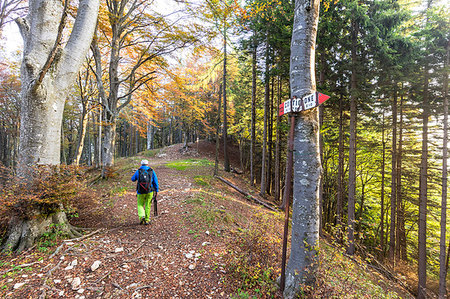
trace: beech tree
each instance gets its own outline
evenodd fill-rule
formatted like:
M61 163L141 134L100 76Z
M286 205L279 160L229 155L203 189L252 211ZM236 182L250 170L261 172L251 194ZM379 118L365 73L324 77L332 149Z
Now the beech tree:
M302 283L311 283L313 279L313 271L316 266L315 260L319 238L319 188L321 173L321 167L319 151L319 132L318 109L314 108L301 113L296 117L294 139L294 174L291 253L286 270L286 279L284 293L285 298L291 298L295 297ZM315 91L316 87L315 76L315 45L319 14L319 1L295 0L295 13L291 47L291 62L290 69L291 79L291 96L296 96L300 98Z
M67 42L63 48L61 44L64 26L66 22L68 0L64 4L57 0L35 0L29 2L29 12L26 18L16 20L24 41L24 47L21 71L22 88L21 93L21 120L18 176L29 175L34 165L58 165L60 161L61 124L65 100L81 66L89 48L94 31L97 17L99 4L99 0L80 0L78 10L74 25ZM61 230L71 236L78 232L69 224L63 210L57 209L42 211L37 207L32 211L28 211L28 217L24 218L17 215L12 217L9 224L7 238L3 248L21 251L25 248L31 247L36 239L48 228L49 224L54 223L60 224ZM40 214L43 217L32 217ZM40 207L44 210L49 207Z

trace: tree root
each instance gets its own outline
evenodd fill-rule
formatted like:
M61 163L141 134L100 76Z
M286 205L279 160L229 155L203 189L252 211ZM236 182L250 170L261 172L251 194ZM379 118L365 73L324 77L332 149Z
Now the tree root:
M56 230L62 234L67 236L70 238L78 238L82 236L80 231L69 223L65 212L60 211L45 215L35 210L31 217L27 219L23 219L18 216L13 216L10 220L8 225L7 238L0 248L1 252L6 253L14 251L14 252L18 253L33 246L38 239L44 234Z

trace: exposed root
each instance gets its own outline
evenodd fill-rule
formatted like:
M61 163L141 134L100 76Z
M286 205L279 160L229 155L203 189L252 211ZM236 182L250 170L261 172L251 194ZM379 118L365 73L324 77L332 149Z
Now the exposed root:
M81 237L82 235L80 231L69 223L65 212L59 211L49 214L42 214L37 210L30 213L29 219L23 219L17 216L13 216L10 220L8 225L7 238L0 248L1 252L5 253L14 251L14 252L18 253L33 246L38 239L45 233L56 230L72 239Z

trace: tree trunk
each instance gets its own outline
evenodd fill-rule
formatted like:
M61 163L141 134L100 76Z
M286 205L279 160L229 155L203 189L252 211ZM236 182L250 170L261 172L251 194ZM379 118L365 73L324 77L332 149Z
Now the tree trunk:
M75 22L66 45L62 48L58 47L61 41L65 17L67 12L61 1L43 0L30 1L29 13L26 18L17 20L24 42L24 47L21 71L22 88L21 95L21 117L19 163L22 167L18 168L18 175L23 176L32 171L31 165L56 165L60 163L61 133L63 111L65 100L86 55L93 35L97 18L99 4L99 0L80 0ZM47 223L57 223L64 227L71 228L63 211L46 211L48 222L41 211L48 207L41 207L41 210L37 208L27 212L30 217L24 218L15 214L11 219L3 249L22 250L31 246L38 237L48 229Z
M253 35L254 42L252 52L252 93L251 116L251 135L250 158L250 176L251 186L254 186L255 182L254 169L254 157L255 153L256 133L255 125L256 121L256 75L257 77L256 70L256 66L257 50L255 32Z
M419 196L419 211L418 234L418 293L417 298L422 299L426 298L426 281L427 275L426 271L427 255L426 249L427 205L427 187L428 165L428 129L429 107L428 99L429 95L428 87L429 83L429 79L428 68L425 66L424 77L423 104L423 110L422 119L423 123L422 140L421 163L420 169Z
M114 163L115 138L116 136L116 122L115 118L107 113L105 122L106 124L104 128L104 138L102 144L102 178L106 178Z
M383 257L385 252L384 233L385 229L384 228L384 217L385 209L384 205L385 181L385 154L386 150L385 131L385 112L383 108L382 125L382 155L381 176L381 192L380 196L381 200L380 225L380 242L381 254Z
M276 125L276 138L275 161L275 176L274 199L276 203L278 203L280 199L280 181L281 167L280 163L281 157L280 144L281 140L280 136L281 130L280 132L281 118L278 112L277 114ZM281 76L279 76L278 89L277 107L279 107L281 103L281 99L282 83Z
M355 251L354 236L355 208L356 186L356 142L357 134L356 130L357 122L357 105L356 101L357 85L356 63L357 55L357 49L358 25L356 21L352 20L352 45L351 52L352 62L351 83L350 106L350 129L349 152L349 172L348 195L348 243L347 254L353 255Z
M284 292L284 298L295 298L303 283L310 284L314 282L315 270L317 266L317 248L319 241L319 188L321 173L321 165L319 151L319 137L318 108L303 112L296 118L294 150L294 172L291 251L286 270L286 282ZM315 54L315 44L319 14L319 1L295 0L295 13L291 46L291 63L290 67L291 95L300 98L316 90L314 62Z
M88 122L89 115L88 110L88 106L87 108L88 103L87 99L83 99L82 102L82 113L80 121L81 127L78 134L76 151L75 154L75 158L74 163L75 165L79 165L83 151L84 144Z
M275 77L272 77L271 92L269 107L268 132L268 164L267 179L267 183L266 190L267 194L271 195L273 190L273 174L272 176L273 170L272 164L273 156L272 158L273 146L273 111L274 89L274 81Z
M13 251L20 252L25 249L32 247L35 242L45 233L51 230L51 224L54 224L62 234L72 238L82 236L76 228L69 224L68 220L64 211L54 211L50 214L45 208L43 211L36 209L31 211L29 216L24 219L20 217L12 217L9 222L6 241L4 243L1 248L1 252L8 252Z
M397 198L397 189L396 185L397 179L397 161L396 163L397 155L397 95L397 91L396 82L394 82L395 85L392 106L392 129L393 127L392 136L392 158L391 181L391 196L390 200L391 204L390 230L389 247L389 257L391 261L392 265L395 265L395 257L396 237L395 233L396 229L395 224L396 226Z
M343 188L344 180L344 140L343 133L344 135L343 128L343 96L341 93L339 103L339 146L338 169L338 181L337 200L337 204L336 211L337 209L336 222L337 225L340 231L343 229L342 225L343 209L343 200L344 192ZM339 238L341 235L339 232Z
M444 72L443 89L443 93L444 101L443 106L444 110L443 129L443 144L442 189L441 214L441 220L440 225L441 229L440 240L440 257L439 255L440 263L439 288L439 298L446 298L447 293L446 282L447 271L446 262L446 236L447 214L447 183L448 171L447 167L448 153L448 73ZM444 68L448 67L450 57L449 53L450 49L450 41L447 44L447 55Z
M407 250L404 213L404 203L402 197L402 159L403 131L403 94L400 100L400 117L398 145L397 156L396 163L397 161L397 180L396 184L397 190L396 194L397 196L397 229L396 233L397 241L396 239L397 247L396 245L397 253L397 257L405 261L407 260Z
M150 121L148 121L147 128L147 150L150 150L154 148L154 144L153 146L154 140L153 142L154 134L154 128Z
M221 108L222 98L221 100L222 92L222 84L220 84L219 89L218 109L217 115L216 126L216 143L215 156L215 160L214 175L216 176L218 175L219 155L219 148L220 140L219 136L220 128L220 118Z
M264 113L263 136L262 154L261 169L261 182L260 195L263 196L266 194L266 178L267 170L266 166L267 146L268 116L270 91L269 72L269 51L268 32L266 32L266 42L265 65L265 88L264 109Z
M228 128L227 117L227 93L226 89L227 89L226 85L227 67L227 31L225 23L226 23L224 19L224 42L223 46L224 50L223 75L223 128L224 150L224 169L226 172L230 172L230 164L229 160L227 147L228 139L227 132Z

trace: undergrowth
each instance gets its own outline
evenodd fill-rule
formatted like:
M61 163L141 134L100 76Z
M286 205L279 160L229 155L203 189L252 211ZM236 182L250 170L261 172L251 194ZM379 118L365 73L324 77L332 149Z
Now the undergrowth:
M9 218L14 214L18 215L24 218L29 217L28 213L37 207L43 213L51 213L61 209L62 205L68 217L77 217L77 212L80 207L92 206L96 204L96 193L86 187L85 169L74 166L60 165L58 166L41 166L33 168L26 178L20 178L7 169L2 169L2 177L0 195L0 223L4 225Z
M227 252L225 256L225 263L228 271L236 281L240 282L238 298L254 298L250 295L256 295L266 297L273 297L279 287L276 284L276 280L280 273L281 241L281 236L277 230L279 226L279 219L270 213L258 212L249 220L247 228L238 230L233 238L227 243Z
M170 162L166 164L167 167L179 170L184 170L193 168L200 167L212 166L214 164L212 162L206 159L188 159L186 160L179 160Z

